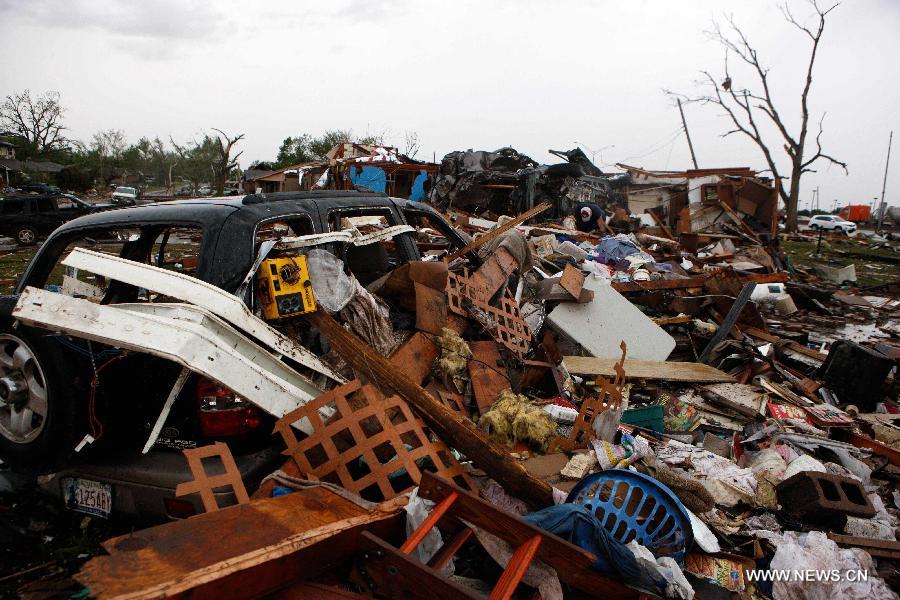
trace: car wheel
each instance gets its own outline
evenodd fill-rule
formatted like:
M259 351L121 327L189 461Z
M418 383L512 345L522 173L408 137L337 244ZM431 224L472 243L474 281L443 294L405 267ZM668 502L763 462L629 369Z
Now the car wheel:
M810 225L810 229L816 229L814 230L820 229L821 226L819 224L815 223Z
M24 246L34 245L37 241L37 231L32 227L24 226L16 230L15 237L18 244Z
M30 331L17 331L13 333L0 333L0 458L14 468L42 472L52 471L71 455L79 432L76 396L77 380L67 365L71 363L71 357L65 357L55 341L46 339Z

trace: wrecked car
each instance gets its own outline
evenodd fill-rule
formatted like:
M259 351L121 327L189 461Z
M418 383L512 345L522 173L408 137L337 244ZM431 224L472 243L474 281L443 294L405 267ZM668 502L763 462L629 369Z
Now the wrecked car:
M65 222L98 210L98 208L90 205L70 194L63 194L58 192L38 195L11 195L0 199L0 235L12 236L20 246L34 245L39 238L48 234Z
M268 473L280 453L271 436L273 418L220 383L192 372L182 383L151 451L138 453L180 375L177 362L91 340L26 326L12 313L18 297L30 290L59 292L70 297L93 300L91 306L126 305L153 312L155 303L171 302L171 295L153 294L150 280L130 284L63 264L74 250L141 263L183 275L207 287L239 294L253 312L260 308L259 292L241 285L256 271L261 248L283 237L324 236L322 247L342 256L352 274L365 284L403 264L423 257L407 222L424 223L444 236L449 247L462 247L466 240L431 207L372 193L327 191L253 195L230 199L187 200L98 213L69 222L54 232L37 253L16 286L16 296L0 297L0 459L16 468L56 475L42 479L45 490L64 497L66 504L98 515L121 512L174 518L195 514L192 502L174 498L175 485L190 478L179 450L222 440L231 446L241 477L252 486ZM342 245L340 233L350 225L377 220L399 233L365 246Z

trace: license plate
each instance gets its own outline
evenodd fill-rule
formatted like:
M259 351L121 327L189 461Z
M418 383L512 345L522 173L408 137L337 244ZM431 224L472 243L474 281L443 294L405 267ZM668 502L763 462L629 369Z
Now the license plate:
M72 510L106 518L110 515L112 507L112 485L80 478L64 478L62 481L63 497L66 507Z

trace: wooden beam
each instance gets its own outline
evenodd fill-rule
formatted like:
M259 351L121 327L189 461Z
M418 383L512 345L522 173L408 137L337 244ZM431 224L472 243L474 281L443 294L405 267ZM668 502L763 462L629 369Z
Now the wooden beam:
M827 355L814 350L800 344L792 340L786 340L778 336L773 335L754 327L744 327L742 332L756 339L772 343L776 343L786 342L786 346L791 350L797 352L806 356L822 362L826 361Z
M449 262L477 249L488 242L502 234L551 208L550 203L543 203L521 214L509 221L474 240L463 248L445 258Z
M649 213L652 218L656 223L663 231L668 238L675 240L673 233L667 224L663 220L662 218L657 215L653 209L646 209L645 212Z
M641 292L670 289L682 289L698 287L702 287L710 275L681 279L659 280L636 283L632 282L612 283L612 287L621 293ZM789 280L788 273L771 273L769 274L757 274L735 275L736 280L740 283L783 283Z
M633 380L638 379L709 383L716 382L736 382L735 378L722 371L711 366L700 363L684 362L655 361L626 358L623 366L626 380ZM612 377L616 377L615 365L618 360L593 357L565 356L562 362L570 374Z
M345 329L327 313L319 311L307 316L311 324L324 335L335 349L354 369L385 391L392 390L404 398L418 413L439 438L449 446L459 451L504 487L508 493L523 500L533 507L542 508L553 505L552 487L529 473L505 451L490 443L485 435L471 420L452 411L411 379L403 370L399 369L352 333Z

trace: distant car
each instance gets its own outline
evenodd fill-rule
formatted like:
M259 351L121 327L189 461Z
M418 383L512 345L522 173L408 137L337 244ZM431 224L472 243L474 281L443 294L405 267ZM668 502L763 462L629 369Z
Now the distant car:
M112 202L119 205L136 205L139 194L136 188L132 187L118 186L111 196Z
M854 232L857 228L856 224L833 215L815 215L809 221L808 226L812 229L819 229L831 231L838 231L846 233Z
M25 193L36 194L47 194L60 193L60 189L55 186L43 183L30 183L19 186L20 190Z
M12 236L19 245L26 246L35 244L41 236L49 234L64 223L81 216L95 212L99 209L87 204L72 194L52 194L7 196L0 199L0 235Z

